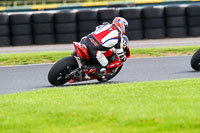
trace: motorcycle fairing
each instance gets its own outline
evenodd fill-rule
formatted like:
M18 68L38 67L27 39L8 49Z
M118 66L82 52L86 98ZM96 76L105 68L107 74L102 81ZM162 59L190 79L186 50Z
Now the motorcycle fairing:
M117 57L116 57L115 61L109 64L110 65L106 68L108 69L112 69L120 66L124 63Z
M75 49L76 53L83 59L88 60L90 59L88 54L88 50L86 46L83 44L77 42L73 42Z
M124 64L123 63L119 58L118 56L112 56L115 54L113 50L111 49L104 53L104 54L107 58L111 57L112 59L108 67L107 66L106 74L112 73L112 71L119 67L120 67ZM74 43L75 51L75 52L80 56L78 57L74 56L78 63L79 64L79 68L81 68L81 62L78 62L79 60L79 57L81 58L85 60L89 60L90 59L88 54L88 50L86 46L83 44L76 42L72 42ZM95 79L97 79L97 77L95 75L91 76L87 75L89 76L89 79L85 78L85 75L82 80L83 81ZM126 56L128 58L130 58L130 50L128 46L125 50L124 48ZM77 78L76 77L72 78L69 82L70 83L75 82L79 82L75 79Z
M111 50L109 50L104 53L105 57L109 57L109 56L113 55L113 50L109 49Z

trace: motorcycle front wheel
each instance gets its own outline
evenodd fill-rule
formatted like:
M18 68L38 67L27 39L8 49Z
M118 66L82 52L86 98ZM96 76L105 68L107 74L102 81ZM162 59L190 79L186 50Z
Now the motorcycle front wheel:
M191 65L191 66L194 70L199 71L200 71L200 48L199 50L195 52L191 59L191 63L190 61Z
M75 58L71 56L69 56L64 58L63 58L54 64L50 70L48 74L48 79L49 83L55 86L59 86L65 84L67 82L68 82L65 77L67 73L68 75L71 71L68 70L74 70L79 67L78 66L77 62Z
M110 80L116 76L120 71L123 65L117 68L111 73L107 75L104 76L106 77L100 77L96 79L100 82L108 82L106 81Z

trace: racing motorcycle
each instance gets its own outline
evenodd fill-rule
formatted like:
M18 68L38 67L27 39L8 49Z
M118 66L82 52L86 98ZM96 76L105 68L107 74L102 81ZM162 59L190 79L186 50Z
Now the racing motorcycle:
M200 49L198 50L197 50L194 54L191 59L191 62L190 63L192 68L197 71L200 71Z
M88 50L86 46L85 45L78 42L73 42L75 50L74 51L71 56L65 57L60 60L53 65L48 74L48 80L51 84L55 86L59 86L64 84L67 83L71 83L90 80L96 79L100 82L105 82L111 79L117 75L120 71L123 65L123 63L116 54L114 49L110 49L110 50L104 53L104 54L107 58L109 62L109 66L107 68L106 72L102 73L97 70L92 74L88 75L84 70L90 66L92 65L90 58L88 54ZM130 50L128 44L127 46L124 50L126 57L126 58L130 58Z

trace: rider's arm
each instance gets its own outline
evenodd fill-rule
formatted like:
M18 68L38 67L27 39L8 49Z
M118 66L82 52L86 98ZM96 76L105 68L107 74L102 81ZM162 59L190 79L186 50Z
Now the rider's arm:
M110 23L106 22L103 22L105 23L102 23L102 25L97 26L95 31L99 30L100 28Z
M104 25L101 25L97 26L95 31L96 31L102 27Z
M120 43L117 44L115 48L116 48L116 53L118 57L119 57L121 61L125 61L126 59L126 57L124 53L123 46L123 41L124 41L122 37L121 37L120 41L121 39Z

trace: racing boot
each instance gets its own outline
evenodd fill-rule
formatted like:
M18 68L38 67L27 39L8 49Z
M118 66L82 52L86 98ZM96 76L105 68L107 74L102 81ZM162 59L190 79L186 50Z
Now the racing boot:
M86 74L90 76L92 76L96 73L96 69L95 66L90 66L88 67L83 69L83 70L85 73Z
M98 70L102 73L105 73L106 72L106 68L102 67L104 68L102 68Z

